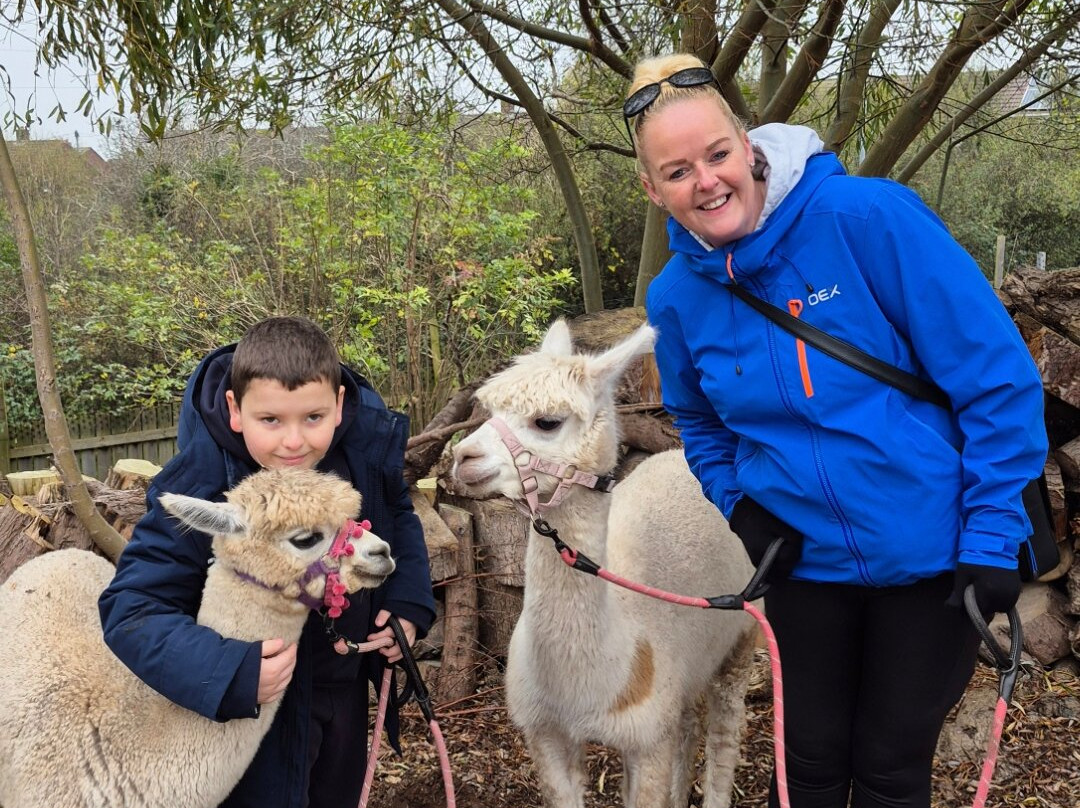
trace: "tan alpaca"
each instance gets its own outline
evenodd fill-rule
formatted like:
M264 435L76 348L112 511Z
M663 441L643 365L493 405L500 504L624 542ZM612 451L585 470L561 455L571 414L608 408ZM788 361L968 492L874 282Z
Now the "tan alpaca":
M624 764L623 802L634 808L685 808L696 741L696 709L703 696L707 711L705 801L707 808L729 807L753 644L753 620L743 612L706 611L661 602L571 569L560 559L550 540L532 531L527 546L524 609L512 635L506 677L507 702L512 720L522 730L538 772L545 804L551 808L582 808L584 786L583 743L594 740L620 749ZM608 495L576 486L559 505L542 513L566 543L618 575L677 593L708 596L741 592L754 570L742 546L716 508L706 500L679 450L649 457ZM567 326L560 321L551 328L538 352L524 355L478 390L477 398L510 428L530 454L603 476L616 465L618 444L612 389L629 361L652 346L655 332L646 325L621 344L598 356L573 355ZM455 448L455 476L465 489L478 496L498 494L523 502L522 484L510 452L492 424L486 424ZM538 473L540 500L546 501L559 480Z
M0 588L0 803L6 808L213 808L226 797L248 766L280 703L264 704L260 717L218 723L175 705L136 678L104 645L96 600L115 572L109 562L87 551L65 550L42 555L19 568ZM309 470L262 471L247 478L219 504L166 493L161 503L185 525L212 534L215 562L209 569L197 621L224 636L250 641L279 637L296 643L310 610L298 601L300 577L321 557L329 568L337 567L348 592L377 586L395 569L388 545L369 531L351 541L355 552L330 561L328 552L337 532L359 512L360 496L347 482ZM304 586L309 596L321 599L326 578L322 574ZM236 571L258 579L263 587L240 578ZM322 538L306 548L312 535Z

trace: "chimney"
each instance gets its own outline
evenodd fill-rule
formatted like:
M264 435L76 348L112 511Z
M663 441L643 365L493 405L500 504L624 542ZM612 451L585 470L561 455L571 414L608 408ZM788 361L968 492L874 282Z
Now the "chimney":
M29 127L17 126L16 129L16 142L22 142L29 141L30 137Z

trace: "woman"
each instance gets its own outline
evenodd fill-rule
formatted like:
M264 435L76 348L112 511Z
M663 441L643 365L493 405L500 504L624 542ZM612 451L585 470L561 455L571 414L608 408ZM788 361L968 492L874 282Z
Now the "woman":
M1017 331L973 261L912 191L888 180L850 177L813 131L774 123L748 133L724 102L708 69L694 57L676 54L639 63L623 112L639 155L641 180L651 201L667 210L672 259L648 289L648 316L660 333L656 351L666 408L677 418L689 463L708 497L721 509L757 564L774 537L785 538L765 600L784 664L788 779L793 808L918 808L929 807L931 762L942 723L972 675L979 641L959 601L969 583L983 612L1006 612L1018 597L1017 548L1031 530L1020 499L1023 485L1040 474L1047 453L1040 378ZM880 359L943 387L952 410L912 397L798 341L731 293L732 283Z

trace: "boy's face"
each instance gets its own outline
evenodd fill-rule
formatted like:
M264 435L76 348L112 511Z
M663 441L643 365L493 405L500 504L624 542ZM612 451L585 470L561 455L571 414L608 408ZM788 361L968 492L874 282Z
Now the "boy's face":
M231 428L240 433L251 456L262 468L314 468L325 455L331 443L335 428L341 423L344 387L339 387L337 391L326 381L310 382L291 391L275 380L253 378L239 403L230 389L226 392Z

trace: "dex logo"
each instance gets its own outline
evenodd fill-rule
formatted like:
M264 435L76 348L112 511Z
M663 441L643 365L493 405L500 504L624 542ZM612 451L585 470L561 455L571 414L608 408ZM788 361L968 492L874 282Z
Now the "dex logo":
M831 298L841 294L837 284L830 289L823 289L810 293L807 299L809 305L814 306Z

